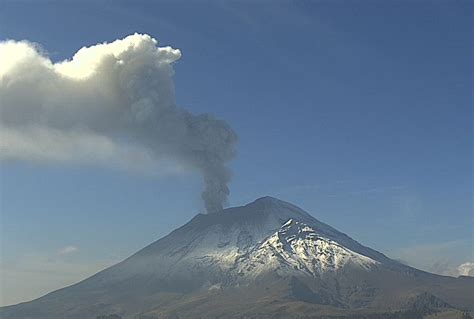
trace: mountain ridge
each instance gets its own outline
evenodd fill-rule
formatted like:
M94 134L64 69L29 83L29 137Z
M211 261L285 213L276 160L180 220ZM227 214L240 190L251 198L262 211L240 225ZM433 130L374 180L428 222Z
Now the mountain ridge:
M474 297L468 293L474 288L473 281L439 276L427 273L402 264L354 240L347 235L318 220L297 206L271 197L263 197L243 206L228 208L218 213L206 215L198 214L187 223L147 246L123 261L76 284L56 291L31 302L0 309L1 319L51 319L60 318L85 319L114 312L127 319L145 318L182 318L212 318L220 316L213 308L245 314L248 310L243 304L252 304L255 312L276 311L286 304L290 310L297 302L306 308L334 314L380 310L407 308L409 296L426 293L428 297L418 299L436 305L451 305L455 308L470 309L474 303ZM285 318L291 318L292 313L286 313ZM293 310L299 315L305 312Z

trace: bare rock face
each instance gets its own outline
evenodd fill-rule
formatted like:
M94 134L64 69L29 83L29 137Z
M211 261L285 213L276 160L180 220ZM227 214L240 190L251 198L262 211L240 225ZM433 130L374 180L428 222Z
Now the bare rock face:
M77 284L51 293L34 301L0 309L1 319L86 319L215 318L328 318L332 316L355 318L420 318L426 315L434 315L442 309L452 311L462 310L467 314L474 309L474 280L470 278L454 278L434 275L401 264L372 249L366 247L330 226L319 221L303 210L289 203L270 197L264 197L242 207L229 208L215 214L195 216L191 221L121 262Z

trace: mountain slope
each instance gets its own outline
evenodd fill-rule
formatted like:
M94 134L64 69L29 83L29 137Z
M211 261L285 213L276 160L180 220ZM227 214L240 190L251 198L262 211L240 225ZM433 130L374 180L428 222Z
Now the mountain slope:
M436 304L468 309L474 305L473 291L474 283L470 278L449 278L426 273L401 264L376 251L364 246L337 230L319 221L298 207L271 197L264 197L244 206L226 209L219 213L208 215L199 214L186 224L119 263L75 285L56 291L34 301L0 309L0 317L6 319L78 318L83 319L115 313L125 318L182 318L210 318L225 315L264 317L267 313L280 314L286 318L309 311L343 315L350 313L408 308L414 296L425 293L434 297Z

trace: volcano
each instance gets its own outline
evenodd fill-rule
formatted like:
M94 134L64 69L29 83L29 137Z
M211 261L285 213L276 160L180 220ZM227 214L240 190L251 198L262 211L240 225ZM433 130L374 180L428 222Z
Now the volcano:
M439 316L449 318L468 318L474 309L474 277L449 277L432 274L407 266L359 243L345 234L319 221L299 207L271 197L264 197L244 206L225 209L210 215L198 214L192 220L123 261L76 284L53 292L31 302L0 308L0 317L4 319L75 319L118 318L128 319L227 318L423 318L429 316Z

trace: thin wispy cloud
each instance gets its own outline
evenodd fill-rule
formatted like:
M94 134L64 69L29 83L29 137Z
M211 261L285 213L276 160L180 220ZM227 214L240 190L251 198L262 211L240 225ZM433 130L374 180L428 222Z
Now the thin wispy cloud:
M62 256L69 255L75 253L79 251L79 248L71 245L72 246L68 246L64 247L58 251L58 255Z

